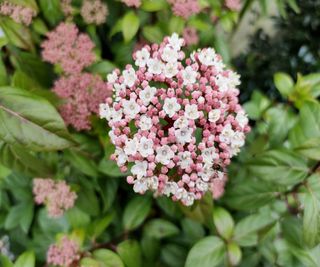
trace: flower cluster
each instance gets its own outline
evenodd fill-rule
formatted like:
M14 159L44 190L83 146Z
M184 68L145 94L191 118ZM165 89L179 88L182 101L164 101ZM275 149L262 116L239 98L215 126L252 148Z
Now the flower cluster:
M89 24L94 24L99 25L105 23L107 15L108 15L108 10L107 5L101 2L101 0L84 0L81 9L81 15L86 23Z
M73 12L72 1L73 0L61 0L60 3L61 8L63 13L64 13L65 16L71 16Z
M5 256L11 260L15 259L13 254L10 250L10 244L9 237L6 235L4 235L0 240L0 255L4 255Z
M69 185L67 185L65 181L56 181L49 179L35 178L33 181L33 193L35 197L35 202L38 204L46 204L48 211L49 217L58 217L62 216L65 211L73 207L77 197L76 193L71 191Z
M185 41L186 46L189 46L198 44L199 40L199 37L196 29L192 27L186 27L183 31L183 38Z
M59 108L60 113L67 125L71 125L79 131L82 130L91 130L90 115L99 113L99 104L111 95L111 90L109 90L107 85L100 76L89 73L82 73L77 75L73 75L68 77L62 77L55 82L53 90L64 102Z
M227 8L233 11L240 11L241 9L241 1L239 0L225 0L225 3L224 3Z
M16 22L19 23L27 25L27 26L31 24L33 17L36 16L36 12L32 9L28 7L17 5L14 4L7 1L6 1L0 4L0 15L9 16Z
M239 91L236 87L240 84L238 75L225 67L220 56L211 48L195 51L183 63L185 56L181 49L185 42L174 33L171 37L166 37L160 45L154 44L135 52L133 56L137 70L128 64L122 72L116 70L108 76L108 86L114 90L114 100L108 99L106 103L100 105L100 118L106 118L111 129L109 136L116 149L111 158L116 161L122 172L128 170L128 164L132 164L131 171L132 175L127 177L128 183L133 184L134 191L142 194L148 190L154 191L156 195L163 195L172 196L173 200L179 200L186 205L192 205L195 199L200 199L209 189L214 197L218 197L223 193L223 189L226 178L226 166L230 163L230 159L240 151L240 147L244 145L245 133L250 130L247 117L243 109L238 102Z
M180 16L186 19L195 14L198 14L201 10L198 0L168 0L168 2L172 5L172 9L173 13L177 16Z
M56 244L51 245L48 250L47 255L47 263L50 264L57 266L69 267L80 259L79 250L79 245L74 241L70 239L66 236L62 236L64 237Z
M121 1L127 5L127 6L132 7L136 7L136 8L140 7L141 3L141 0L123 0Z
M43 59L53 64L59 64L60 66L66 74L70 74L79 73L86 67L92 64L95 60L95 55L93 52L94 44L91 40L87 34L79 34L79 30L77 28L74 24L61 23L55 30L47 34L48 39L41 44L43 49L42 54Z

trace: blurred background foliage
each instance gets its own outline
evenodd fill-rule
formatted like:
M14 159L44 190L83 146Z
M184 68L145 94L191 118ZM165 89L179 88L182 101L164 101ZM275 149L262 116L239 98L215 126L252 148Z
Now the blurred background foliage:
M106 0L110 12L105 23L99 26L87 25L80 16L81 0L71 1L74 8L73 17L64 17L59 0L13 0L9 2L31 7L37 14L30 26L22 25L5 16L0 17L0 235L0 264L5 267L24 267L45 266L46 250L65 233L78 241L83 252L80 267L146 267L283 266L320 266L320 167L320 69L320 2L310 0L244 0L240 11L226 9L223 0L200 0L202 12L185 19L174 15L166 0L143 0L140 8L130 8L120 1ZM234 69L241 74L241 98L251 121L252 131L248 137L246 146L229 167L229 180L224 197L214 202L209 195L189 209L166 198L155 198L151 195L137 196L114 163L108 159L113 150L104 128L104 123L93 116L91 131L81 132L66 128L56 109L61 102L50 89L60 70L42 61L39 47L46 34L64 20L73 20L82 31L88 33L96 46L95 52L99 60L86 70L104 77L115 68L132 62L131 54L134 49L145 42L160 42L163 37L174 32L182 34L185 27L194 27L199 34L199 43L186 48L190 51L198 47L213 46ZM58 219L49 218L45 208L34 204L32 193L32 180L35 176L66 180L78 194L77 204ZM247 34L245 18L249 14L253 14L252 25L261 19L272 20L273 33L261 29ZM242 28L245 34L240 37L249 40L249 46L241 48L237 55L231 52L235 49L230 40ZM21 124L16 116L7 114L8 109L13 113L17 111L30 123ZM276 17L270 14L271 5L276 11Z

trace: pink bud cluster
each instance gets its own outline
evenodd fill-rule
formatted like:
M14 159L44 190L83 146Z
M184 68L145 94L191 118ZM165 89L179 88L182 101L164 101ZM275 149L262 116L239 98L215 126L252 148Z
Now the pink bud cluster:
M73 266L80 258L79 249L79 245L74 241L70 239L66 236L62 236L64 237L56 244L51 245L48 250L47 253L47 263L55 266L68 267Z
M230 159L240 151L240 147L244 145L245 135L250 129L247 116L239 103L238 95L239 75L225 67L220 56L211 48L194 51L189 58L185 59L185 55L181 48L185 43L176 33L170 37L166 37L161 44L148 45L133 54L137 71L130 64L121 72L117 69L108 75L108 87L114 90L114 99L108 99L106 103L100 105L100 118L106 118L111 129L109 133L111 141L116 147L115 153L111 157L124 173L131 166L131 175L127 177L128 183L133 184L134 191L142 194L149 190L153 191L157 195L164 195L171 196L173 200L179 200L186 205L192 205L194 201L201 198L207 191L211 191L214 197L218 197L222 195L226 178L226 168L230 163Z
M173 13L177 16L180 16L186 19L195 14L198 14L201 10L201 8L198 0L168 0L168 2L172 5L172 9Z
M66 183L65 181L55 181L51 179L35 178L33 181L33 193L35 197L35 202L38 204L46 204L49 216L54 218L62 216L65 211L73 207L77 197L76 193L71 191L70 187Z
M0 15L9 16L16 22L19 23L27 25L27 26L31 24L33 17L36 16L36 12L32 9L28 7L24 6L16 5L7 1L6 1L0 4Z
M99 0L84 0L81 9L81 15L86 23L89 24L93 24L100 25L106 22L106 18L108 14L108 9L107 5Z
M189 46L198 44L199 40L199 37L196 29L192 27L186 27L183 31L183 38L185 41L186 46Z
M225 0L225 6L229 9L233 11L240 11L241 9L241 0Z
M132 7L136 7L136 8L140 7L141 3L141 0L123 0L121 1L127 5L127 6Z
M48 33L47 36L48 39L41 44L43 49L42 54L43 59L53 64L58 64L66 74L72 74L79 73L86 67L92 64L95 60L95 55L93 52L94 44L91 40L87 34L79 34L78 28L73 24L62 23L53 31Z
M74 75L66 77L62 77L55 82L53 90L64 102L59 108L60 113L67 125L72 125L77 131L86 130L90 130L91 128L90 115L99 113L99 104L111 95L112 90L109 90L107 85L99 75L88 73L83 73Z

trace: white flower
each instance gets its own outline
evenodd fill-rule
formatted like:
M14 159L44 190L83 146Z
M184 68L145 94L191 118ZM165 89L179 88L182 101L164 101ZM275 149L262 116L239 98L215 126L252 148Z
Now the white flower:
M110 83L115 83L118 77L117 73L115 72L117 71L113 71L113 72L107 75L107 81Z
M146 131L150 129L151 129L152 125L153 125L152 123L152 119L149 117L145 115L142 115L140 118L139 122L139 126L141 130Z
M139 96L145 106L147 106L151 101L155 95L157 90L155 87L153 87L147 86L145 89L140 91Z
M129 118L134 119L136 115L140 112L140 107L133 98L129 100L124 100L122 104L123 106L124 112Z
M230 83L232 88L234 88L241 84L240 79L240 75L235 72L231 71L229 71L228 75L229 81Z
M214 122L218 121L221 115L221 111L218 109L213 109L215 110L211 110L208 114L208 119L209 121L214 123Z
M135 82L137 79L137 77L134 69L132 68L128 69L127 71L127 69L123 71L122 75L123 75L124 80L124 84L128 87L132 87L135 83Z
M164 68L164 73L165 77L170 78L174 77L178 72L178 63L176 62L170 62L166 64Z
M205 182L199 179L199 180L196 181L196 188L201 191L204 192L208 190L208 184Z
M208 49L204 49L199 52L198 57L199 61L204 65L208 66L212 66L214 65L214 61L216 54L213 48L206 48Z
M184 144L192 141L192 136L193 130L190 128L182 128L180 129L176 129L175 132L175 136L178 142L182 144Z
M194 120L198 119L200 115L198 109L197 105L195 104L187 104L185 107L185 114L184 114L186 118Z
M146 192L148 188L147 181L144 179L139 179L141 180L136 180L135 179L133 188L134 192L142 194Z
M233 72L229 72L229 77L224 76L220 74L215 77L215 82L218 87L219 87L219 91L224 92L237 88L235 87L240 84L239 77L240 76Z
M147 185L148 188L155 191L156 190L158 189L159 183L158 177L154 176L146 179Z
M178 188L176 193L174 194L176 198L180 200L181 199L182 199L186 198L188 194L186 190L183 188Z
M163 190L163 194L167 196L170 196L171 194L175 195L177 192L179 188L177 184L174 182L167 182L164 186Z
M150 74L154 74L158 75L162 73L164 67L162 62L160 60L156 59L152 59L154 58L150 59L149 59L147 63L148 67L148 72L152 73Z
M203 171L198 174L200 176L203 181L207 182L213 177L215 173L213 168L211 168L213 167L205 164L203 168Z
M141 67L145 67L150 57L150 53L149 52L146 48L142 48L142 49L136 52L136 58L135 65Z
M101 103L99 106L99 114L101 119L105 118L106 120L110 120L111 116L111 109L109 105L107 104Z
M177 51L180 50L182 45L183 45L184 41L181 37L180 39L177 33L173 33L171 37L168 38L169 45L175 50Z
M115 153L115 154L117 157L117 164L118 166L122 166L126 163L128 158L124 151L123 150L123 149L117 147Z
M231 138L230 143L231 141L231 146L241 147L243 146L245 142L244 139L245 141L245 136L243 132L234 132L233 136Z
M195 72L191 66L187 66L184 70L181 71L183 80L183 85L195 84L194 83L196 82L196 78L198 73L196 71Z
M184 116L182 116L178 118L174 123L174 127L177 128L184 128L188 127L189 123L189 120Z
M156 153L157 153L156 157L156 161L162 163L164 165L165 165L169 164L171 159L174 157L174 153L168 145L164 145L156 149Z
M130 139L126 140L125 144L124 151L126 155L135 155L137 152L139 143L137 139L138 138L132 138L134 139Z
M138 150L143 157L148 157L148 156L153 154L154 153L153 146L153 142L152 140L147 138L143 136L140 140Z
M223 129L219 136L220 141L227 144L230 144L231 140L233 137L235 133L232 128L231 125L232 124L227 124Z
M173 49L168 46L166 46L163 50L163 52L161 56L162 60L164 60L166 62L172 62L172 63L177 61L179 56L179 55L177 51Z
M185 152L180 152L178 153L179 161L177 164L183 169L185 169L190 166L193 162L191 157L191 153L188 151L183 151Z
M121 91L125 91L126 87L126 85L124 84L115 83L113 86L114 86L113 90L115 93L115 100L118 101L122 98L120 98L120 93Z
M113 108L111 108L110 111L111 112L110 121L114 122L118 122L122 119L123 113L122 109L120 109L117 111Z
M177 101L177 99L173 97L174 98L166 98L164 102L163 109L167 115L171 118L174 116L177 111L179 111L181 106L180 105Z
M137 176L137 179L141 179L141 178L146 176L148 166L148 162L146 161L135 161L135 165L133 165L132 169L131 167L131 172L132 174Z
M215 148L213 147L209 147L211 148L207 148L203 150L202 151L202 155L201 153L203 160L203 162L209 166L212 166L214 160L218 158L218 154L215 152Z
M187 196L182 199L182 202L185 204L183 205L189 206L193 205L195 199L195 195L192 193L188 193Z
M242 128L246 126L248 124L248 120L247 116L244 111L239 111L241 112L238 112L235 118L235 119L239 124L241 128L242 126Z

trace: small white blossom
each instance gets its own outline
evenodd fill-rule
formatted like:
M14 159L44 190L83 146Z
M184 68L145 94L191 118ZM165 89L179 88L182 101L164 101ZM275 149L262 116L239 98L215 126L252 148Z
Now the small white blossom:
M182 201L186 206L190 206L193 205L195 199L195 195L192 193L188 193L187 196L185 196L182 200Z
M126 85L124 84L115 83L114 86L113 91L114 89L115 95L115 100L118 101L122 98L120 98L120 93L121 91L125 91L126 89Z
M199 113L198 108L196 104L190 104L192 105L187 104L185 107L185 117L189 119L195 120L199 118L200 114Z
M214 160L218 158L218 154L215 152L215 148L213 147L209 147L211 148L207 148L203 150L201 156L202 154L203 161L204 163L210 165L208 166L212 165Z
M139 113L141 108L140 107L133 98L129 100L124 100L123 102L123 106L124 112L129 118L134 119L137 114Z
M184 116L182 116L178 118L174 123L174 127L177 128L184 128L188 127L189 123L189 120Z
M179 161L177 164L183 169L185 169L190 166L193 162L191 157L191 153L188 151L183 151L185 152L180 152L178 153Z
M107 75L107 81L110 83L115 83L118 78L118 76L116 72L117 71L113 71L113 72Z
M101 119L106 118L104 119L110 120L111 118L111 109L109 105L107 104L101 103L99 106L99 114Z
M178 142L182 144L188 143L191 142L192 138L193 129L191 128L180 128L175 130L175 136Z
M162 54L161 55L162 60L166 62L170 62L172 63L177 61L179 56L178 52L172 48L171 48L168 46L166 46L163 50Z
M232 128L231 124L227 124L223 129L219 136L220 141L227 144L230 144L231 140L233 137L235 133Z
M128 158L124 151L123 150L123 149L117 147L115 153L115 154L117 157L117 164L118 166L122 166L127 162Z
M131 68L127 70L124 70L122 74L123 74L124 82L125 85L130 88L131 87L136 83L134 82L138 79L137 78L136 74L133 68Z
M248 120L247 116L244 111L239 111L241 112L238 112L235 118L235 119L239 124L241 128L242 126L242 128L246 126L248 124Z
M110 121L114 122L118 122L122 119L123 115L123 110L121 109L117 110L117 111L113 108L111 108L110 111L111 112Z
M124 151L126 155L135 155L137 152L139 143L137 139L138 138L132 138L134 139L130 139L126 140L125 144Z
M154 154L153 143L153 141L152 140L147 138L143 136L140 140L138 150L143 157L148 157L150 155Z
M209 66L213 66L216 54L213 48L209 48L201 50L198 56L199 61L204 65Z
M196 80L198 74L196 70L195 72L191 66L187 66L184 70L182 70L183 85L186 85L193 84L197 81Z
M136 52L136 58L135 65L139 67L145 67L150 57L150 53L149 52L146 48L142 48L142 49Z
M145 115L142 115L140 118L139 122L139 126L141 130L145 131L150 130L153 124L152 123L152 119L149 117Z
M180 105L177 101L177 99L173 97L174 98L166 98L164 102L163 109L167 115L171 118L175 115L177 111L179 111L181 106Z
M204 192L208 190L208 184L205 182L199 179L199 180L196 181L196 188L201 191Z
M170 78L174 77L179 72L178 67L178 63L176 62L170 62L166 64L164 68L164 73L165 77Z
M159 183L158 177L154 176L146 179L147 185L148 188L154 191L156 191L158 189Z
M155 87L153 87L147 86L147 87L140 91L139 96L145 106L147 106L151 101L155 95L157 90Z
M139 180L135 180L134 183L133 188L134 192L142 194L144 194L148 189L147 181L145 179L141 179Z
M208 114L208 119L209 121L214 123L219 120L219 119L221 115L221 111L218 109L213 109L215 110L211 110Z
M168 38L169 45L175 50L177 51L180 50L182 45L183 45L184 41L181 37L180 39L177 33L173 33L171 37Z
M157 153L156 157L156 161L161 163L161 164L165 165L169 164L171 160L174 156L174 153L168 145L164 145L156 149L156 153Z
M203 181L207 182L213 177L215 173L213 168L211 168L213 167L205 164L203 168L203 171L199 173L199 175Z
M147 63L148 67L148 71L152 74L154 74L158 75L162 73L164 66L164 65L160 60L156 59L155 59L151 58L153 59L149 59Z
M135 161L135 166L134 164L132 168L131 167L131 171L133 175L137 176L137 179L140 179L146 176L148 166L148 162L146 161Z

